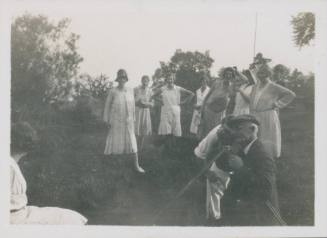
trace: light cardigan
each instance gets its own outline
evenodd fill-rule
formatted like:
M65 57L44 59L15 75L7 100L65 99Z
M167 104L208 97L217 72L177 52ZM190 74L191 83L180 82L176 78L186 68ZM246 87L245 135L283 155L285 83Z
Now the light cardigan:
M26 191L27 187L26 182L17 164L14 160L14 159L10 158L10 189L11 193L10 200L10 210L13 211L18 210L26 206L28 201L26 194Z

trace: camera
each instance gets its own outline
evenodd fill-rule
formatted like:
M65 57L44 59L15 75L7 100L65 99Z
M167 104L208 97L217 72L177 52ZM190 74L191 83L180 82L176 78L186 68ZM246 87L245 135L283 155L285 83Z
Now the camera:
M235 147L235 142L237 138L236 134L230 129L227 127L223 127L223 126L218 130L217 134L219 143L217 144L218 148L217 149L221 150L227 147L231 148L224 152L220 159L219 158L216 162L217 167L221 169L226 172L231 172L239 169L243 166L243 162L241 158L237 156L238 148L236 145Z

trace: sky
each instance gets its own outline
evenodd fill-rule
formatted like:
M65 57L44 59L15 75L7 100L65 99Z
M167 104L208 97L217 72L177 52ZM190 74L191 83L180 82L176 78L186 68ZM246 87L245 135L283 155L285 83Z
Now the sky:
M133 5L108 5L101 1L102 5L70 5L66 7L52 7L48 4L18 4L12 10L13 18L27 12L34 14L42 14L48 16L50 20L56 21L64 17L71 18L70 30L80 35L80 39L78 43L78 50L84 59L79 72L94 75L107 74L110 79L114 79L118 69L122 68L126 69L130 79L129 84L134 86L139 84L142 75L152 75L159 66L159 61L168 61L177 48L186 51L210 51L210 56L215 60L211 70L212 74L216 76L219 69L226 66L236 66L240 69L247 68L254 56L255 21L257 13L257 20L255 52L261 52L267 57L272 59L272 66L279 63L286 65L292 69L297 68L305 73L314 72L314 45L308 46L300 49L293 44L292 36L291 17L300 11L289 10L275 11L247 9L219 8L209 4L199 4L192 8L185 9L177 6L173 9L168 6L164 6L160 8L150 8L143 4Z

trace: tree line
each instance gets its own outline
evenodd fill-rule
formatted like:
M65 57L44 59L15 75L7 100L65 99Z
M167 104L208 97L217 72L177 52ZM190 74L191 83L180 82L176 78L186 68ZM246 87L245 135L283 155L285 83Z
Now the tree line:
M113 85L113 80L103 74L92 76L86 73L80 74L80 63L84 60L78 51L78 43L80 36L70 31L70 20L66 18L53 23L46 16L25 14L18 17L12 21L11 34L11 115L13 122L20 120L26 120L44 132L45 137L53 132L53 135L60 134L60 130L52 129L51 125L64 125L68 124L77 125L88 123L99 120L104 100L108 91ZM199 88L201 75L206 74L211 81L217 79L216 73L211 71L214 60L210 55L209 51L202 52L196 51L184 51L178 48L168 62L159 62L159 66L154 72L152 76L154 82L162 80L172 72L176 73L176 84L193 91ZM314 73L306 75L296 69L291 71L289 67L278 63L273 68L273 80L290 88L300 95L313 99ZM310 13L301 13L291 19L294 31L294 41L297 46L302 47L309 44L314 38L314 15ZM49 147L58 146L56 138L49 142ZM62 134L68 132L63 129Z

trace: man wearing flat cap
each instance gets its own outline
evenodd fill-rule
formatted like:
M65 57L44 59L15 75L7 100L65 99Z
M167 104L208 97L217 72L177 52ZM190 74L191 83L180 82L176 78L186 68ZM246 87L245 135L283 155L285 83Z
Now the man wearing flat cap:
M243 226L262 226L283 225L285 224L281 217L279 212L278 199L276 184L276 171L274 161L268 154L264 146L257 137L259 123L255 117L251 115L241 115L239 116L230 116L224 119L222 125L215 129L216 137L215 140L211 133L203 140L211 140L211 142L201 142L195 152L198 157L203 156L211 157L217 142L223 140L222 143L231 145L231 153L234 156L227 156L227 159L220 159L214 164L220 169L229 173L230 182L227 185L221 201L221 210L222 216L219 224ZM240 162L238 158L242 158ZM203 145L206 144L207 148Z

